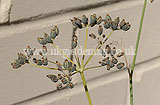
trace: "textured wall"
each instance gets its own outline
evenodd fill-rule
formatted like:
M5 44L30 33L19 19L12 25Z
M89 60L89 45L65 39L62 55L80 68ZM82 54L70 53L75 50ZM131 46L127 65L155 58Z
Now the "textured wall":
M121 0L77 0L79 1L71 0L70 1L58 0L0 0L0 105L8 105L12 104L19 105L88 105L87 99L85 95L79 74L73 77L73 81L75 84L75 88L71 89L66 89L59 91L57 91L54 83L53 83L45 77L48 74L53 73L57 74L58 72L54 72L49 70L45 70L30 66L31 65L26 65L17 70L13 70L10 64L16 57L18 52L23 52L23 49L28 45L38 48L42 48L37 42L37 37L42 36L44 32L48 33L53 26L57 24L60 29L60 34L55 43L61 48L70 48L72 29L72 25L69 19L75 16L79 17L84 14L88 16L95 13L104 17L107 12L115 19L118 15L121 19L124 18L132 24L132 28L128 32L116 31L112 37L111 35L110 41L120 41L121 37L126 48L130 48L131 46L135 46L136 41L142 6L144 0L127 0L129 1ZM160 20L160 16L159 12L160 8L160 0L156 0L153 4L147 4L147 11L145 15L144 24L140 45L140 49L138 53L137 63L134 76L134 93L135 105L159 105L160 103L159 96L160 82L160 63L160 34L159 26ZM94 105L129 105L128 77L126 69L120 71L115 69L109 72L105 68L101 68L85 72L85 74L92 100ZM83 45L85 38L85 31L84 29L77 32L79 39L79 43ZM62 61L65 59L60 56L49 56L49 59ZM89 40L87 47L92 48L96 47L96 42ZM89 65L97 64L100 57L95 57ZM92 32L97 33L97 28L89 29L89 33ZM132 56L127 56L130 64L132 63ZM53 46L48 46L49 48L53 48Z

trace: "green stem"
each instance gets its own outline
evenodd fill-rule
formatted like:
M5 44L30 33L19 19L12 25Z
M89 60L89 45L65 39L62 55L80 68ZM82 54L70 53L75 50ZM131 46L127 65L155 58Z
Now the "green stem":
M27 64L29 64L33 66L45 69L58 70L57 68L53 68L40 66L34 64L30 62Z
M88 89L84 75L83 71L82 73L81 71L80 73L82 80L85 91L89 104L90 105L92 105L92 103Z
M130 78L130 105L133 105L133 84L132 77L128 77Z
M88 34L88 29L89 25L87 25L86 30L86 34L85 47L83 53L82 60L82 64L81 62L82 66L83 68L83 63L84 61L86 48L87 44Z
M144 3L142 14L140 23L138 35L136 44L135 53L133 60L131 71L131 74L133 74L134 69L137 55L139 45L140 39L142 28L144 17L145 12L147 3L147 0L145 0Z
M131 73L129 77L130 78L129 82L130 80L130 105L133 105L133 74L135 66L136 59L139 45L140 39L141 34L142 30L143 23L145 11L146 10L147 0L144 0L144 6L143 7L141 19L139 29L137 40L136 44L135 53L133 60L131 69Z

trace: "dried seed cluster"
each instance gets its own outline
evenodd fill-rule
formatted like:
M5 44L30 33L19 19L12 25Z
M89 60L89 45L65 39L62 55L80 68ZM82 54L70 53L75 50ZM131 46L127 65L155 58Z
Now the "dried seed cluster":
M61 89L65 86L67 86L72 89L74 86L74 85L71 80L72 80L70 76L63 74L58 74L57 76L55 75L48 75L46 76L50 79L52 79L50 80L58 84L56 85L58 90ZM58 82L60 83L57 83Z
M124 54L124 52L121 52L116 55L116 48L115 47L111 48L108 44L107 46L106 44L105 51L102 50L102 56L105 58L101 60L103 61L99 61L99 63L103 66L107 66L107 70L109 70L114 67L115 67L116 65L117 69L122 69L123 68L125 64L123 62L119 62L117 58L122 57Z
M31 49L30 45L29 47L28 45L25 51L26 53L26 55L21 53L18 53L18 59L17 59L12 63L11 64L14 69L20 68L21 66L27 63L28 63L28 61L31 57L32 56L33 56L35 49Z
M58 74L58 76L54 75L47 75L48 78L52 80L52 81L56 83L56 82L60 81L61 82L57 83L57 89L61 89L65 86L67 86L72 89L74 87L74 83L73 85L71 77L73 72L76 71L76 65L75 63L72 67L71 63L72 62L70 62L66 59L63 63L63 65L61 64L57 61L56 60L56 65L58 69L58 70L62 72L62 74ZM66 70L70 71L66 73L66 72L63 71L65 70Z
M87 26L88 25L92 27L96 26L94 25L99 25L98 29L98 34L101 35L102 35L103 32L103 27L105 28L106 29L119 30L128 31L130 29L131 25L130 26L129 22L125 22L124 18L121 22L119 17L118 17L114 20L113 21L109 14L108 13L104 19L100 16L98 17L97 18L96 14L94 14L90 16L90 22L89 20L84 14L81 19L80 19L76 17L75 17L72 19L70 19L74 27L75 26L77 28L81 29ZM102 25L100 25L103 21L103 26L102 28Z
M59 35L59 30L57 26L54 26L53 30L52 28L49 36L47 33L44 33L44 37L39 37L37 38L38 42L44 46L45 45L48 43L52 43L55 38Z

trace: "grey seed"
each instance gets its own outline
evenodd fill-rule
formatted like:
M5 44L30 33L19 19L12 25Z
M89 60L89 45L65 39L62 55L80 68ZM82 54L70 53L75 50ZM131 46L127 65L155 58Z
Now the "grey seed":
M66 78L62 78L61 80L63 84L66 84L68 82Z
M48 61L47 58L43 60L43 66L47 66L48 65Z
M68 87L72 89L74 86L75 85L71 82L68 82Z
M57 35L56 31L53 29L52 28L50 34L51 38L55 39Z
M46 76L54 82L57 82L58 80L57 76L55 75L48 75Z
M113 68L115 66L114 63L110 62L109 66L110 64L110 68Z
M117 64L118 62L118 60L116 58L112 57L112 63Z
M117 57L120 57L124 55L124 52L121 52L117 54Z
M44 33L44 37L45 39L48 43L52 43L52 40L50 36L46 33Z
M103 29L101 25L98 27L98 34L101 35L103 33Z
M96 39L96 35L92 33L88 35L90 36L88 37L94 38L92 39Z
M109 54L111 53L111 47L108 45L106 45L105 49L108 55Z
M123 68L125 64L122 62L119 63L115 66L119 69L122 69Z
M43 60L37 60L36 63L37 65L41 66L43 64Z

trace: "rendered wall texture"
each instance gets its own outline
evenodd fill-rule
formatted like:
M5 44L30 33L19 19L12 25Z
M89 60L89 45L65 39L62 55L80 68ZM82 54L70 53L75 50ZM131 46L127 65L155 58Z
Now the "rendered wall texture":
M79 17L83 15L89 16L95 13L104 17L108 12L114 19L118 16L122 19L124 18L132 24L130 31L126 32L115 32L113 36L112 35L109 42L118 41L119 43L122 37L124 47L129 49L135 46L143 3L144 0L79 0L77 1L73 0L41 0L0 0L0 105L76 105L88 105L87 99L82 86L80 75L73 76L73 81L76 86L72 89L66 89L59 91L56 90L55 84L46 78L47 74L53 73L57 74L57 71L44 70L26 65L17 70L13 70L10 64L16 57L18 52L23 52L23 50L28 45L37 48L42 48L37 42L37 37L42 36L44 32L49 33L51 28L56 24L60 29L60 34L55 42L61 49L66 48L70 48L72 31L72 23L68 20L74 17L74 16ZM148 3L144 21L144 25L143 29L134 76L134 93L135 105L160 105L160 96L159 92L160 86L160 62L160 23L160 12L159 14L160 6L160 0L156 0L153 4ZM109 72L105 68L101 68L85 72L87 82L91 95L92 100L94 105L129 105L128 75L126 69L120 70L115 69ZM85 30L79 30L77 33L80 45L84 45L85 37ZM62 62L64 58L60 56L50 56L47 57L55 61L57 59ZM88 67L94 64L97 65L100 57L95 57L88 66ZM97 45L94 41L90 40L87 46L89 48L93 48ZM88 30L90 32L97 33L97 28L93 28ZM132 56L127 56L129 63L132 63ZM48 48L53 48L53 46L48 46Z

